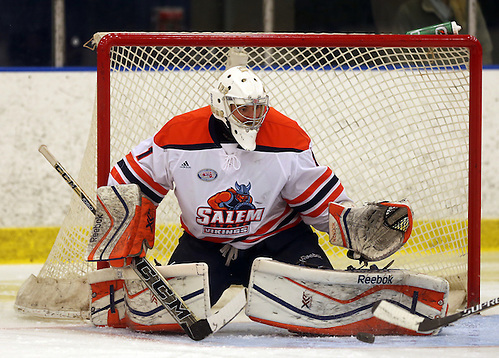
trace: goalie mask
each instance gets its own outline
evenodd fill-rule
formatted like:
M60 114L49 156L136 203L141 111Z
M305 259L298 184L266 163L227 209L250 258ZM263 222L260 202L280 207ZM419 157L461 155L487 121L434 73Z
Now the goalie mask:
M210 91L211 108L213 113L216 118L224 122L230 129L232 134L240 146L246 150L251 151L256 148L256 137L259 130L269 109L269 99L262 82L252 71L243 66L237 66L229 69L223 73L219 79L218 86Z

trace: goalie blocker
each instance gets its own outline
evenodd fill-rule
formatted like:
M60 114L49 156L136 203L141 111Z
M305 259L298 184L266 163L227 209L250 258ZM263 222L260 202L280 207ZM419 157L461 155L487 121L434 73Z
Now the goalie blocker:
M138 186L133 184L114 186L104 186L97 189L97 205L94 223L87 250L88 261L107 261L113 266L123 266L131 263L131 258L135 256L144 257L147 250L152 248L154 244L155 226L156 206L147 198L142 195Z

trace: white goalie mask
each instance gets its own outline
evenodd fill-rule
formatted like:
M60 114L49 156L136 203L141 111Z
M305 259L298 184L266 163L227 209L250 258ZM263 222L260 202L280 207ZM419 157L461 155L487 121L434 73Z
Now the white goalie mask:
M210 91L210 102L212 111L214 116L225 123L230 129L232 134L240 146L246 150L251 151L256 148L256 136L269 110L269 99L262 82L252 71L243 66L236 66L225 71L220 77L217 87Z

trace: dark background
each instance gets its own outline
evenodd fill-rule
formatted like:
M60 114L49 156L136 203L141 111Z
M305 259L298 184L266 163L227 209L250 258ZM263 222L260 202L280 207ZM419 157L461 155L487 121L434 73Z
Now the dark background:
M66 50L65 66L95 66L95 53L83 47L95 32L120 31L263 31L262 6L263 1L231 0L65 0ZM274 32L343 32L391 33L389 21L404 0L275 0L275 13ZM0 0L0 67L53 66L52 45L52 0ZM479 1L492 42L490 61L484 63L499 64L499 1L489 0Z

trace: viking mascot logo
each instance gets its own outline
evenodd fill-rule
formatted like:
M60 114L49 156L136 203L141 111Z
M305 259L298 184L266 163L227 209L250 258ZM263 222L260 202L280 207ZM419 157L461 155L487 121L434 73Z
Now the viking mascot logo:
M235 182L235 186L215 194L207 200L209 207L198 207L196 222L204 226L204 234L231 235L249 233L249 226L251 222L261 220L264 209L257 209L253 203L253 199L250 194L251 182L246 185Z
M235 182L235 188L230 188L224 191L218 193L209 198L207 201L211 208L218 210L240 210L255 209L255 206L253 204L253 199L249 192L251 188L251 183L248 183L248 185L241 184L241 185Z

